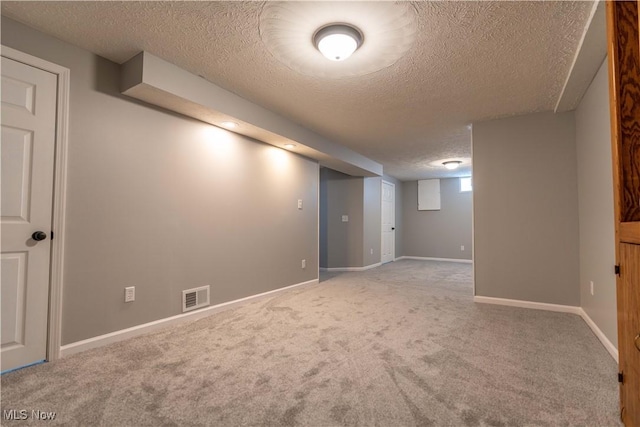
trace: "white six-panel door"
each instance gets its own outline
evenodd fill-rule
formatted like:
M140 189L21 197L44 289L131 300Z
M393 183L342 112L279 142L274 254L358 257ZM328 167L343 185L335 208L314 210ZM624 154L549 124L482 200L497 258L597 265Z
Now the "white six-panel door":
M391 183L382 181L382 253L381 262L384 263L393 261L395 256L395 186Z
M2 371L34 363L46 359L50 264L54 161L56 129L57 75L2 57L0 168L1 203L0 208L1 258L1 363ZM39 230L47 237L39 242L31 236Z

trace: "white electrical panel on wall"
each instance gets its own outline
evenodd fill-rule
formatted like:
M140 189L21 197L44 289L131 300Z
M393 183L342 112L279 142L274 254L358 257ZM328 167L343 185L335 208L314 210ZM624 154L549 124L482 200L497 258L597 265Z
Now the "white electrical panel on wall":
M418 180L418 210L441 210L440 187L440 179L431 179L429 180Z

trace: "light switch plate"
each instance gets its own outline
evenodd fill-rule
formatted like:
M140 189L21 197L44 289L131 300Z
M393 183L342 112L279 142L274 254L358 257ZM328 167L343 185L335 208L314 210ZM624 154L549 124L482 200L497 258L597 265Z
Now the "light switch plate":
M135 287L133 286L131 287L125 287L125 302L131 302L135 301Z
M349 218L348 219L348 215L342 215L342 222L348 222Z
M302 199L298 199L297 204L297 208L300 210L304 209L303 208L303 201Z

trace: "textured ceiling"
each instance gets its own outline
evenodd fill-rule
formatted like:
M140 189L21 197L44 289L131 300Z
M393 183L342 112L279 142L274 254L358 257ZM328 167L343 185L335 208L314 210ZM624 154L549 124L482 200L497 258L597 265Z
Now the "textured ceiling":
M504 1L412 2L417 30L412 45L404 56L390 66L366 75L336 79L310 76L293 70L275 57L260 38L259 22L264 2L1 2L2 14L121 64L143 49L241 96L293 120L384 165L385 172L403 180L453 176L468 173L469 166L453 173L429 164L439 159L471 157L469 122L539 111L552 111L557 103L593 6L591 1L564 1L514 2ZM340 2L323 2L322 7L340 12ZM371 3L361 2L360 6L365 8Z

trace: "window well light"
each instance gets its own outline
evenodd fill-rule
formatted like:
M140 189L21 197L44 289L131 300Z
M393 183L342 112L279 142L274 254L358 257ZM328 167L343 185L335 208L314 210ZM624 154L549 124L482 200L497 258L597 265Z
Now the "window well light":
M460 180L460 192L470 192L473 190L472 185L472 178L470 177L461 177Z
M231 121L225 121L220 124L226 128L233 129L239 126L238 123Z
M454 160L456 161L447 161L443 162L444 167L449 170L453 170L458 168L462 162L460 161Z
M319 51L328 59L334 61L343 61L349 57L361 46L363 39L362 33L356 28L350 25L344 24L332 24L321 28L314 34L313 39L314 44Z

